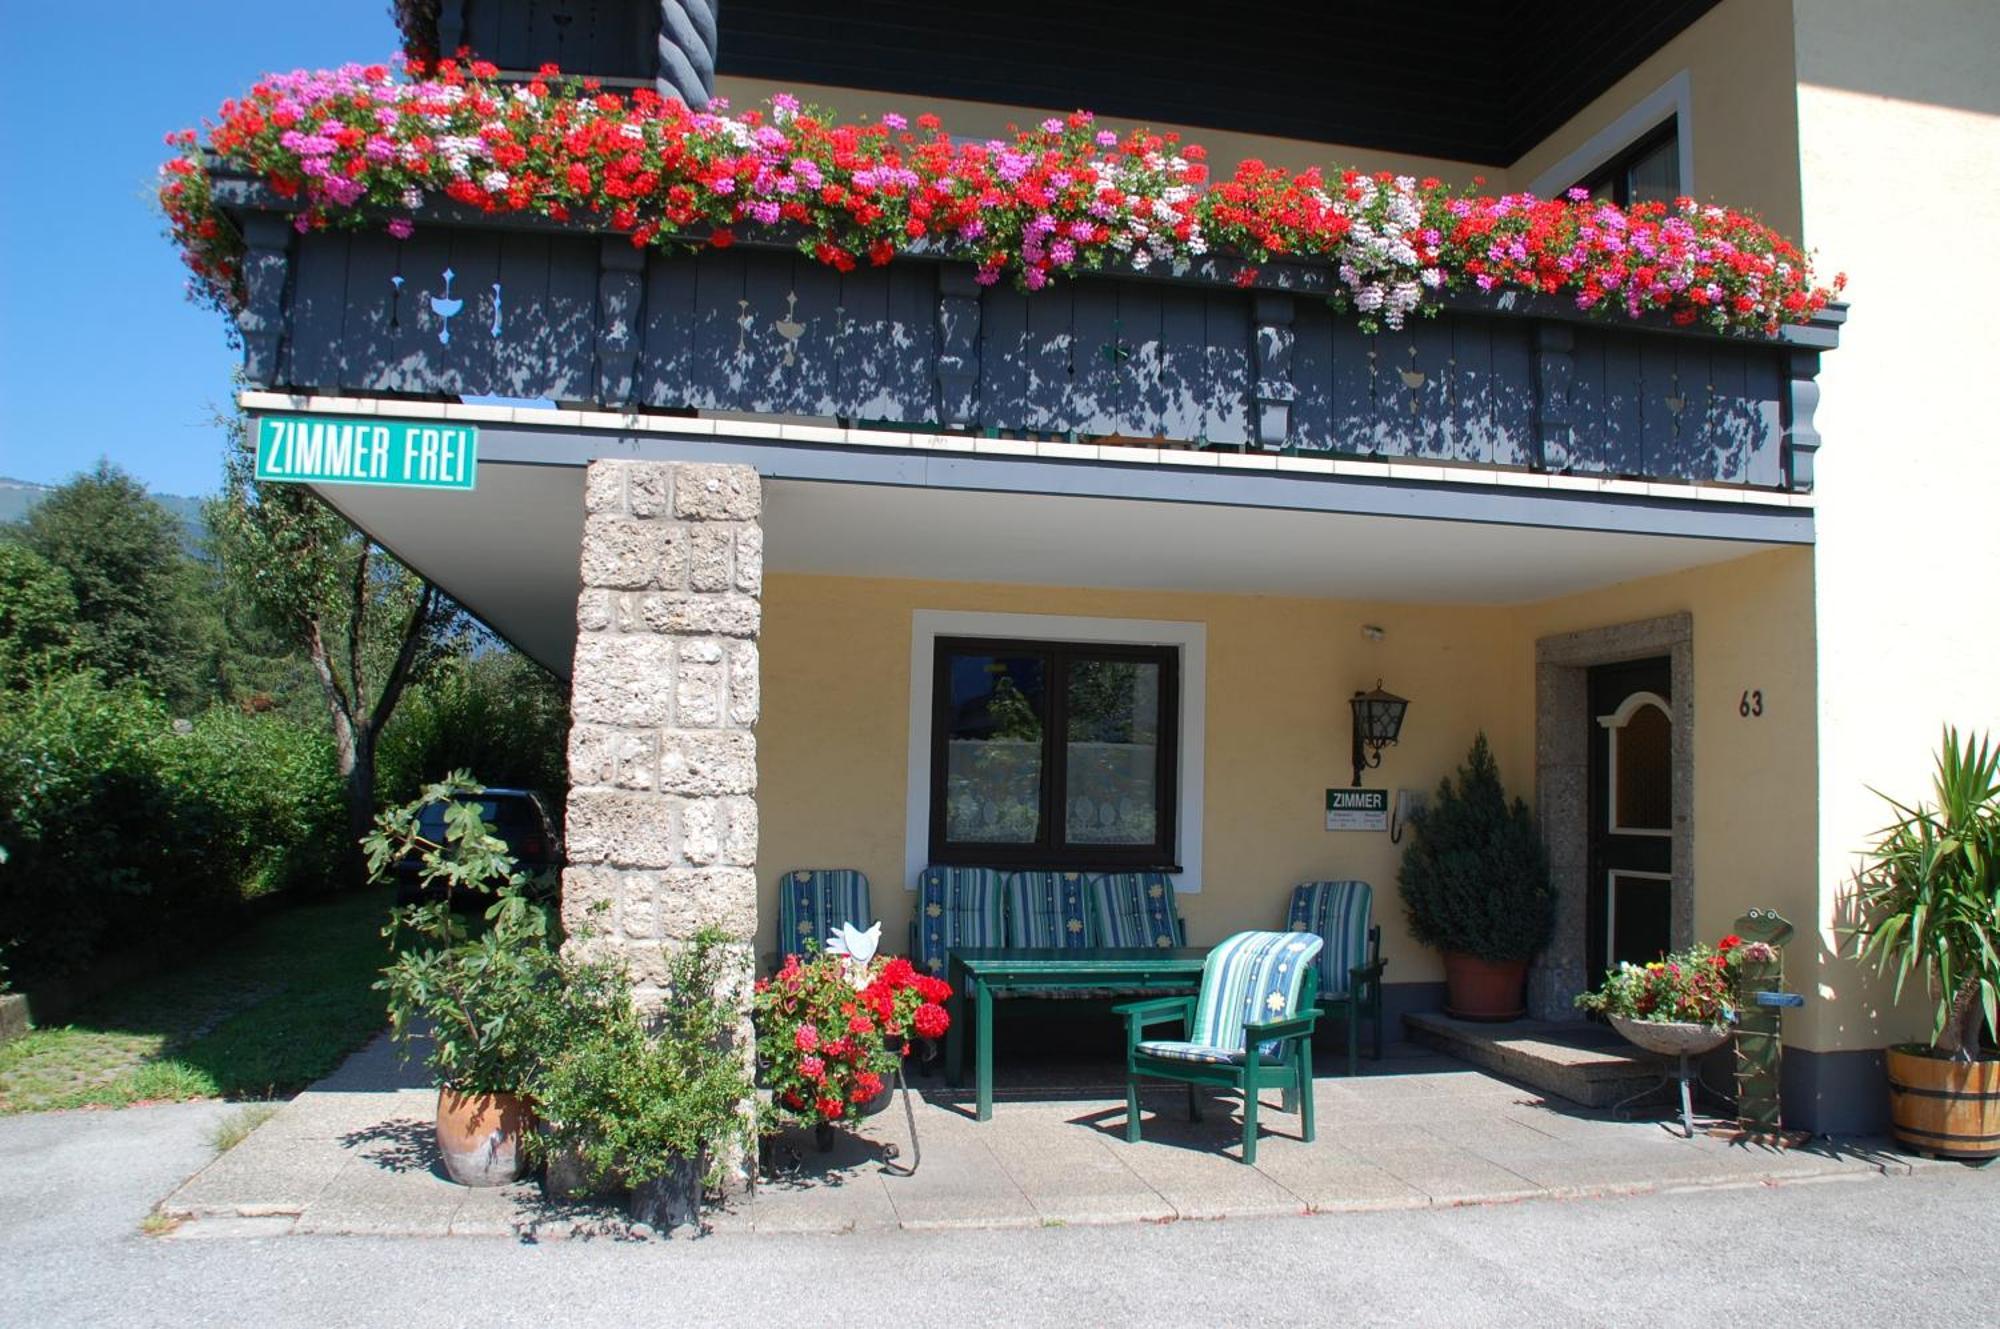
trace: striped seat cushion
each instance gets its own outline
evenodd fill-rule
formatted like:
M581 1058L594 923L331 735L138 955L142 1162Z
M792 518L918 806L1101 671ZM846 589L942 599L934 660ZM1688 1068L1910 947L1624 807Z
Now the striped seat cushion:
M1321 998L1338 998L1348 996L1352 969L1367 964L1372 908L1372 886L1360 880L1304 882L1293 888L1287 925L1291 930L1314 933L1324 944L1318 958Z
M1162 1058L1205 1064L1241 1064L1245 1056L1243 1051L1186 1041L1166 1040L1150 1040L1138 1044L1137 1051L1144 1054ZM1277 1064L1282 1059L1260 1052L1260 1061L1269 1064Z
M1008 946L1080 948L1094 944L1085 901L1085 877L1077 872L1023 871L1012 873L1006 880L1005 937Z
M824 949L828 937L844 923L861 929L873 922L868 878L855 869L804 869L787 872L779 884L778 947L780 954L802 954L812 944Z
M1003 931L1004 873L989 868L932 866L924 870L919 882L918 961L923 970L942 977L948 952L954 948L987 947L1006 945Z
M1089 927L1097 945L1108 947L1150 947L1171 948L1180 944L1179 919L1171 877L1161 872L1104 873L1088 878L1086 885L1090 908Z
M1323 946L1319 938L1308 933L1289 932L1241 932L1221 942L1207 957L1188 1042L1205 1047L1243 1050L1246 1023L1266 1023L1296 1016L1306 973ZM1259 1046L1259 1053L1266 1058L1280 1056L1282 1040L1271 1040Z

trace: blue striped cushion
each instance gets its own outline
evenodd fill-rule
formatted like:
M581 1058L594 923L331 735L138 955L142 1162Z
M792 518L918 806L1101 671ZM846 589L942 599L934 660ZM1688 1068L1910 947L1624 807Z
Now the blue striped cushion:
M999 946L1005 944L1002 926L1004 893L1002 872L984 867L927 867L919 880L919 965L933 974L943 976L947 952L954 948Z
M1093 945L1084 895L1085 878L1078 872L1022 871L1008 876L1005 886L1006 902L1005 933L1008 946L1078 948Z
M1308 881L1294 887L1287 924L1291 930L1315 933L1325 943L1318 959L1321 996L1331 998L1348 996L1351 969L1368 963L1368 940L1372 911L1372 887L1364 881Z
M1239 1051L1244 1047L1244 1024L1269 1022L1295 1016L1307 969L1323 946L1319 938L1306 933L1288 932L1241 932L1225 940L1210 952L1204 964L1202 983L1188 1042ZM1270 1041L1259 1046L1261 1056L1277 1056L1280 1041Z
M1096 945L1111 947L1151 947L1170 948L1179 944L1178 915L1171 877L1161 872L1108 873L1090 877L1086 883L1090 904L1090 927Z
M780 954L803 954L809 943L824 948L828 936L844 923L861 929L873 922L868 878L860 871L852 869L795 870L786 874L779 884L778 945Z
M1178 1040L1149 1040L1139 1044L1136 1050L1140 1053L1164 1058L1204 1064L1242 1064L1245 1054L1241 1051ZM1278 1059L1274 1055L1263 1053L1260 1049L1260 1062L1275 1063Z

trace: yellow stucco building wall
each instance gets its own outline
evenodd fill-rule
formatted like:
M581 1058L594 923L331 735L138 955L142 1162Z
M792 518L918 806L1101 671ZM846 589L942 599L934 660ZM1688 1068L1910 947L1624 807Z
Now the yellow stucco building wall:
M1851 320L1821 370L1817 577L1820 758L1820 931L1829 939L1859 849L1887 818L1870 785L1909 800L1928 792L1932 757L1944 724L2000 733L2000 626L1990 576L1999 565L2000 430L1990 404L1999 341L1989 307L2000 285L2000 86L1991 63L2000 46L2000 8L1986 0L1935 0L1893 7L1866 0L1798 0L1796 37L1802 192L1807 240L1850 277ZM1930 1030L1928 1003L1909 999L1900 1011L1883 1013L1884 985L1831 958L1815 976L1818 1039L1835 1048L1870 1047Z
M1412 702L1402 739L1367 782L1373 787L1430 789L1462 759L1476 731L1486 730L1509 789L1532 800L1535 762L1535 643L1539 637L1685 611L1694 615L1696 922L1699 935L1716 936L1750 903L1811 913L1814 825L1811 559L1804 550L1781 550L1575 596L1518 606L1451 606L772 574L767 580L760 738L760 902L768 938L780 873L790 868L852 866L868 873L888 944L901 945L913 900L904 871L911 635L915 610L952 610L1202 622L1207 638L1204 889L1182 901L1193 940L1206 943L1239 928L1279 924L1290 884L1313 877L1358 877L1374 883L1392 982L1440 981L1438 957L1409 938L1394 885L1400 851L1384 834L1325 831L1323 790L1350 780L1348 696L1378 679ZM1739 692L1759 687L1768 699L1765 716L1747 721L1736 713ZM1379 642L1363 636L1364 624L1383 628Z
M1638 103L1685 72L1690 97L1682 130L1692 144L1693 170L1690 193L1696 198L1754 212L1784 234L1797 237L1802 229L1798 178L1799 140L1794 92L1793 11L1791 0L1725 0L1643 62L1506 171L1508 186L1523 190Z
M2000 94L1988 62L2000 43L2000 7L1983 0L1724 0L1518 161L1500 169L1193 128L1219 171L1252 154L1294 168L1321 162L1394 169L1521 189L1545 180L1640 103L1681 79L1695 196L1748 209L1814 248L1825 271L1846 270L1855 315L1822 365L1816 549L1781 551L1578 596L1496 609L773 576L769 591L763 888L787 865L849 863L867 870L893 937L907 918L903 849L910 614L917 607L1199 620L1209 624L1207 887L1185 910L1198 938L1275 916L1288 883L1301 876L1348 872L1374 881L1395 981L1434 980L1436 960L1408 941L1394 894L1394 854L1382 836L1331 835L1319 828L1319 791L1345 780L1346 695L1379 675L1414 701L1405 743L1387 756L1378 784L1428 788L1456 762L1476 727L1487 728L1510 788L1530 795L1534 781L1533 652L1537 637L1686 610L1695 614L1695 932L1713 937L1747 904L1774 904L1803 925L1791 982L1814 999L1786 1025L1793 1044L1822 1051L1868 1048L1921 1031L1927 1014L1919 1001L1885 1012L1882 988L1842 958L1837 919L1860 848L1883 818L1869 786L1921 796L1941 725L2000 729L2000 616L1989 611L1984 574L2000 563L2000 527L1987 512L2000 486L2000 432L1983 403L1996 341L1984 296L2000 284L2000 254L1984 241L2000 224ZM1039 114L1034 108L929 102L958 133L989 134ZM860 115L890 108L881 94L809 87L797 91ZM1744 690L1763 691L1767 713L1752 723L1735 711ZM727 78L722 90L743 102L774 89ZM1379 645L1361 639L1363 621L1390 629Z

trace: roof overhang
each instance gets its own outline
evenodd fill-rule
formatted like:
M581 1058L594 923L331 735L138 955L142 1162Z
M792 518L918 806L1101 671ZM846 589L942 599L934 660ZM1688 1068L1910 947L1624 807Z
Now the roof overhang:
M781 85L824 85L909 97L911 110L943 98L1066 112L1083 107L1120 120L1180 124L1499 166L1508 166L1715 6L1718 0L1620 0L1620 4L1550 4L1540 0L1429 0L1420 9L1356 0L1262 8L1195 18L1101 1L1009 0L1007 3L937 5L916 0L868 0L841 6L837 23L797 0L715 0L693 11L715 16L715 28L701 33L684 25L656 44L665 50L690 41L696 67ZM461 41L507 68L532 69L547 59L572 72L651 79L657 72L671 85L670 67L654 47L661 36L661 0L609 0L574 14L546 6L541 17L494 0L397 0L392 6L409 46L429 50Z
M476 488L457 492L346 485L316 486L327 503L533 658L566 676L573 647L584 466L597 457L743 463L766 479L766 569L775 572L1280 595L1421 603L1522 604L1813 540L1810 500L1789 494L1346 459L1069 445L712 420L244 393L246 409L455 418L481 427Z

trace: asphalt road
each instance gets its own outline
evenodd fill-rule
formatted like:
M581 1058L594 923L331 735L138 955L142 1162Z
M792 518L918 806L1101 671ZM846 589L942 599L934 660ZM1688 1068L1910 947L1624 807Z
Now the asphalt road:
M1354 1323L1521 1325L2000 1325L2000 1167L1852 1181L1458 1209L1168 1225L797 1238L737 1236L643 1242L599 1240L529 1246L510 1240L204 1236L199 1222L170 1237L144 1236L138 1226L153 1202L206 1160L213 1123L234 1109L202 1104L0 1119L0 1326L239 1324L276 1325L849 1325L891 1318L913 1324L1200 1325Z

